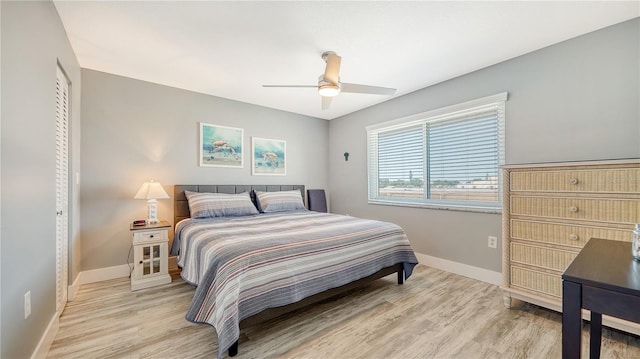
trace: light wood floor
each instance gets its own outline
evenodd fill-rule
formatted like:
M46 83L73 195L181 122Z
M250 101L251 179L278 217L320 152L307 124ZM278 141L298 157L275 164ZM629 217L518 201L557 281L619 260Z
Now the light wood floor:
M514 309L507 309L502 304L501 292L497 286L419 265L412 276L403 286L397 286L395 274L346 295L241 331L238 359L251 358L543 358L561 358L561 314L525 303ZM47 358L215 358L218 349L214 328L190 323L183 319L195 289L177 277L171 284L130 293L128 278L83 285L74 301L68 303L60 319L59 331ZM640 337L604 328L601 358L640 358ZM588 357L588 324L583 329L583 357Z

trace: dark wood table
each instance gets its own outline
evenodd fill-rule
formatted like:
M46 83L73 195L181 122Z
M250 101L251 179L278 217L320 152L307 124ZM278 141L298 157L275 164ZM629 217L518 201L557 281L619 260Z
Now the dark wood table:
M631 254L631 243L601 239L591 238L562 275L563 282L562 327L562 355L563 359L580 358L581 346L582 308L591 310L590 348L591 358L599 358L603 314L635 322L640 322L640 263L634 260Z

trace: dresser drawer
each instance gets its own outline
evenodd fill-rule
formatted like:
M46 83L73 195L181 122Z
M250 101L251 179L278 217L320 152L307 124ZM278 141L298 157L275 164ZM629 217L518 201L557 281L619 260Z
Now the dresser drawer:
M561 297L562 293L562 281L560 275L550 274L524 268L513 266L511 266L511 285L557 297Z
M584 220L611 223L619 223L632 224L640 222L640 200L628 199L588 199L568 197L541 197L511 196L511 214L516 215L565 219Z
M630 168L627 169L572 170L546 171L534 171L512 172L510 176L510 191L566 192L636 193L640 192L640 168Z
M157 229L159 230L139 231L134 232L133 237L133 243L136 244L151 242L164 241L168 241L168 230L164 229Z
M632 235L632 229L625 230L601 227L585 226L555 223L530 221L524 220L512 220L510 226L511 238L525 240L568 246L578 248L582 248L590 238L599 238L624 241L631 241Z
M567 251L549 248L535 246L512 242L511 245L510 257L512 262L525 264L558 271L564 271L566 268L576 256L578 252Z

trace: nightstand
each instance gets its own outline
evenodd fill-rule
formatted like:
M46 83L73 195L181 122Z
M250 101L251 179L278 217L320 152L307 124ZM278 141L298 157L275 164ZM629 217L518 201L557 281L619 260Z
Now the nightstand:
M166 221L160 221L159 223L149 224L142 226L129 226L132 233L134 260L133 264L134 268L131 278L131 290L133 291L158 285L170 283L171 278L168 272L168 232L171 225Z

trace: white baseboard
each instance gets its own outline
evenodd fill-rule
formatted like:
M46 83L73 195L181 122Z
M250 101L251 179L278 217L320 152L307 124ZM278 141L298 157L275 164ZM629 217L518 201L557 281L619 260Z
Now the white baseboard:
M467 277L489 283L491 284L500 285L502 281L502 273L489 270L482 268L448 260L427 255L418 253L415 254L421 264L438 269Z
M30 359L45 359L47 356L50 348L57 334L59 327L59 318L60 312L56 312L51 320L32 355Z
M85 271L81 271L76 281L78 286L82 284L92 283L102 281L119 278L128 277L130 273L132 266L128 264L121 265L91 270ZM75 281L73 285L76 285Z
M68 286L67 295L67 300L69 301L73 301L78 292L80 288L80 274L78 274L78 275L72 284Z

